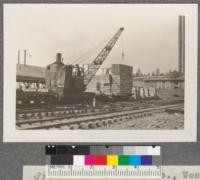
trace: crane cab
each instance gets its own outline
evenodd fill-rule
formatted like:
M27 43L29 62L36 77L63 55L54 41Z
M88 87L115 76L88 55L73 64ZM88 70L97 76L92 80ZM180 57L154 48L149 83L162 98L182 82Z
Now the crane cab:
M57 55L56 61L46 67L46 76L45 78L47 87L49 92L52 92L57 93L59 101L72 102L76 100L77 99L79 100L87 94L85 91L84 78L84 68L80 67L78 66L80 65L64 65L62 61L61 60L61 55L59 52Z

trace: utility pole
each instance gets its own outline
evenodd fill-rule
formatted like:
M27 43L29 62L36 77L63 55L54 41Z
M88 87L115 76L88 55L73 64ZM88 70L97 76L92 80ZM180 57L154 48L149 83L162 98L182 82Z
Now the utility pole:
M24 65L26 65L27 52L27 50L24 50Z
M24 50L18 50L18 64L20 64L21 57L21 53L24 53L22 55L24 59L24 65L26 65L27 58L27 54L28 50L26 49Z
M126 59L125 58L124 52L122 52L122 60Z

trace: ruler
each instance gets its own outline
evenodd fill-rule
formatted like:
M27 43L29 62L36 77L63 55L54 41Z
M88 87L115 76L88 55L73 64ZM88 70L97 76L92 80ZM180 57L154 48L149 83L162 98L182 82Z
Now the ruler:
M124 179L122 180L129 179L161 179L162 175L162 170L161 166L109 166L81 166L61 165L47 165L45 166L45 170L46 178L69 179Z

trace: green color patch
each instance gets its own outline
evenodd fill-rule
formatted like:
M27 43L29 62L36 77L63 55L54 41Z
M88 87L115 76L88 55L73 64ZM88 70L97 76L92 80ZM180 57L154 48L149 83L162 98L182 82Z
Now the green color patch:
M119 162L118 161L119 165L129 165L129 156L127 155L120 155L118 160Z

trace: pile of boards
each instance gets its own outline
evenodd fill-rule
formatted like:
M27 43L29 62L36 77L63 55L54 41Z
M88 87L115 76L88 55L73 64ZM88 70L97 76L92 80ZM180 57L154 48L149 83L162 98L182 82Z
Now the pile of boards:
M131 94L132 92L132 85L133 87L132 80L132 67L127 65L117 64L112 64L111 70L111 74L109 74L102 76L102 86L101 86L103 94L114 94L116 95L121 94L119 95L127 94Z
M132 74L133 69L132 66L130 66L122 64L112 64L112 65L109 72L108 70L105 74L101 75L96 75L92 80L88 86L87 89L87 91L94 92L98 94L100 93L101 94L112 95L110 94L119 95L124 95L131 94L132 92L133 83Z

